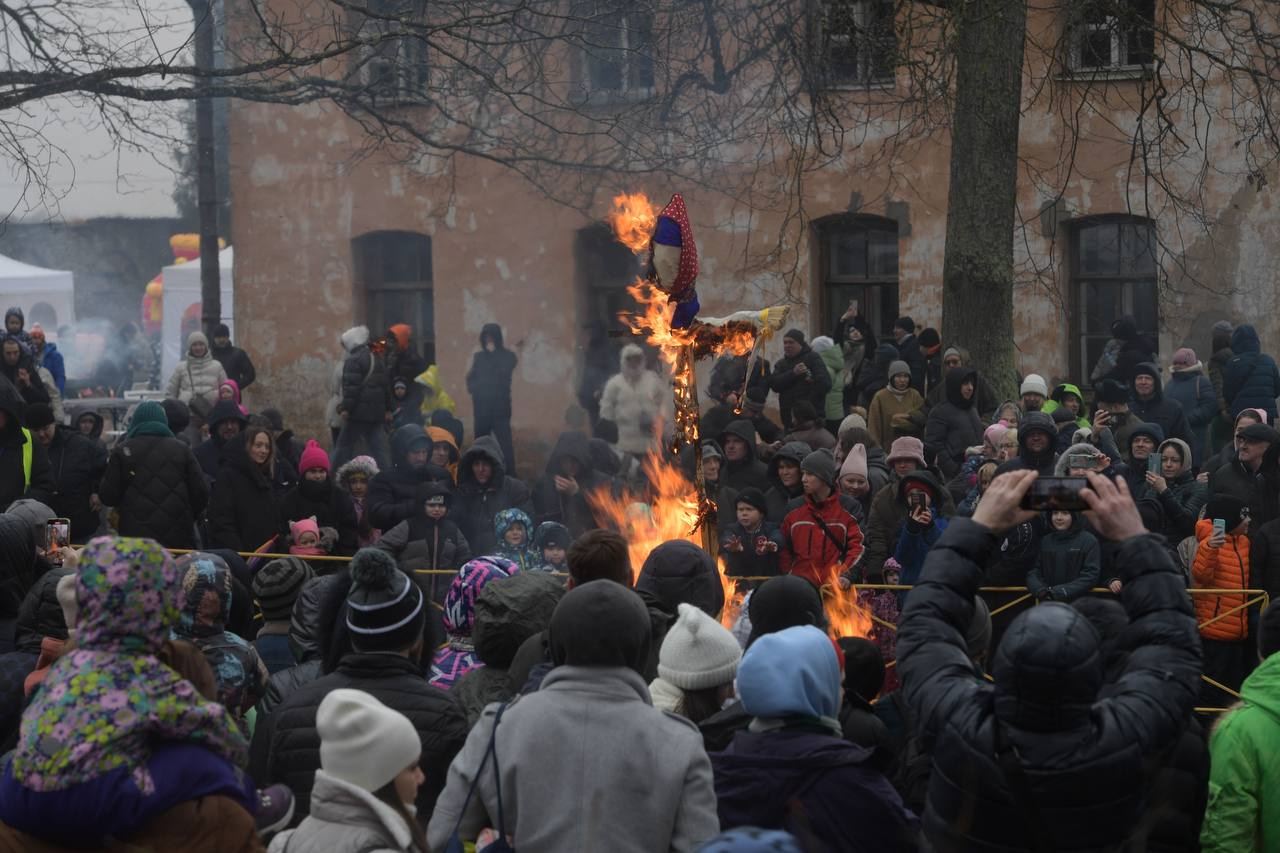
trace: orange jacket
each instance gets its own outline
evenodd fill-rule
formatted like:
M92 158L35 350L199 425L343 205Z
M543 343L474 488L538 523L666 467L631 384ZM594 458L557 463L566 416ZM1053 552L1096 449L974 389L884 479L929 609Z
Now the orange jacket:
M1205 518L1197 522L1196 533L1198 545L1192 569L1195 588L1240 590L1249 588L1249 541L1246 535L1227 535L1224 545L1217 549L1209 547L1205 542L1213 533L1213 519ZM1246 640L1248 634L1247 609L1243 608L1208 625L1203 624L1218 615L1243 605L1248 597L1242 593L1230 593L1221 595L1199 594L1193 595L1197 619L1202 637L1209 640L1230 641Z

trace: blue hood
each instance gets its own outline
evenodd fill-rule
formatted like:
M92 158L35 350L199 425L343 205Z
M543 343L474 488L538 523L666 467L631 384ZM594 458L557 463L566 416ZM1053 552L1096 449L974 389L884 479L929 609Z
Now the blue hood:
M800 716L814 718L835 718L839 710L841 676L834 648L828 636L818 628L806 624L759 637L748 649L740 664L737 677L738 692L744 709L754 717L777 718Z
M1231 341L1231 349L1236 355L1247 353L1257 353L1261 351L1259 336L1253 326L1246 324L1237 327L1232 334Z

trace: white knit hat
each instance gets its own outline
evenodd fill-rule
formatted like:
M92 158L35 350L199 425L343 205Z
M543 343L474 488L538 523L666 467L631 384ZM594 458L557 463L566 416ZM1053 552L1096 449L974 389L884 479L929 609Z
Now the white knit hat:
M1020 395L1033 394L1037 394L1043 397L1048 397L1048 389L1047 384L1042 376L1033 373L1026 376L1021 385L1020 391Z
M719 686L733 681L742 655L741 647L730 631L697 607L683 602L679 606L677 619L668 630L660 651L658 667L658 675L670 684L685 690L695 690Z
M390 782L401 772L417 760L422 750L420 738L412 723L402 714L384 705L375 697L363 691L339 687L329 692L319 706L316 719L321 742L320 753L322 768L329 774L369 792L375 792Z

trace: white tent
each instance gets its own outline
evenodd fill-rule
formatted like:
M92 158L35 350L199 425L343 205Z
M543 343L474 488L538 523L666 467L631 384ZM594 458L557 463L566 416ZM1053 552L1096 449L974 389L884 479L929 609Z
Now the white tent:
M201 300L200 262L194 262L163 267L162 352L160 383L164 386L184 354L183 318L194 307L197 329ZM222 320L234 331L233 248L228 246L219 253L219 262Z
M46 269L28 264L0 255L0 312L16 305L24 311L25 327L28 331L34 323L40 323L49 340L56 340L58 326L75 322L74 283L73 274L69 271Z

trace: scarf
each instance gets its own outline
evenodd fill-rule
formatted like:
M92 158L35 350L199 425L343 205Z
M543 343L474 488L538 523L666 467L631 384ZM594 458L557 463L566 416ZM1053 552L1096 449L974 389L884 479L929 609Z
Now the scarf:
M247 758L247 743L222 705L203 700L192 684L156 658L166 637L178 623L183 593L176 564L155 541L136 538L101 537L90 542L81 557L76 592L80 605L78 647L56 661L23 718L12 764L13 778L32 791L57 791L98 778L120 768L131 768L131 779L145 796L157 790L147 766L153 747L164 740L197 744L242 766Z

